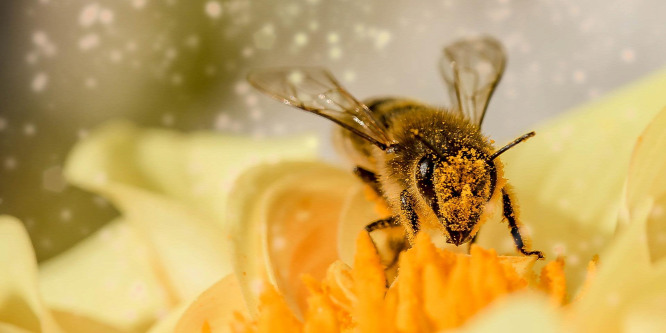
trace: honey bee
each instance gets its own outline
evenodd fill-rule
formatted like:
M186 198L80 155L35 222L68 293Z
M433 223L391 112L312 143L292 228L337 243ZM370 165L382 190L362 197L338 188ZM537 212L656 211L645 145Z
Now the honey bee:
M501 207L518 251L524 255L533 255L543 259L542 251L529 251L520 230L515 201L503 176L500 155L517 144L533 136L534 132L527 133L499 149L494 148L491 141L481 133L480 128L490 99L504 71L506 58L502 45L490 36L458 40L444 48L439 66L453 105L448 108L433 107L408 99L390 97L374 99L362 103L348 93L328 71L322 68L285 68L260 70L250 73L248 80L254 87L285 104L325 117L340 125L335 134L335 141L338 147L356 166L354 172L383 198L392 212L392 216L369 224L365 229L371 233L376 230L396 228L403 230L404 245L391 245L396 253L409 246L418 232L443 234L447 242L457 246L474 241L481 226L490 215L493 207Z

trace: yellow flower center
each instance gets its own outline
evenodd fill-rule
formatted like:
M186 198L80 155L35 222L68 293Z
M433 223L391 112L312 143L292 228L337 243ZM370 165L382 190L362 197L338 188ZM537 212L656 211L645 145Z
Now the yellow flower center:
M549 295L555 305L564 305L566 296L566 285L563 260L552 261L543 268L539 279L532 273L533 257L499 257L495 251L472 246L470 255L458 254L436 248L425 234L419 235L413 247L400 256L400 271L397 279L391 286L387 286L384 268L369 236L363 232L357 241L357 250L353 269L339 261L330 266L326 277L321 282L307 276L303 279L310 293L303 321L297 318L279 293L272 288L263 293L258 319L252 320L238 317L233 326L237 332L337 332L346 331L375 332L430 332L459 327L490 303L508 294L529 288L542 291Z

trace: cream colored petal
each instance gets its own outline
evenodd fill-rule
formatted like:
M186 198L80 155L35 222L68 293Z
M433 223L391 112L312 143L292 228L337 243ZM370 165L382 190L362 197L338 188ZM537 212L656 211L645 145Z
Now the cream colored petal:
M568 330L574 332L587 332L591 331L614 332L620 332L624 325L636 325L635 319L643 317L648 320L652 312L640 312L640 309L646 309L646 304L662 302L666 293L666 261L661 261L655 265L651 264L645 236L647 217L652 209L652 202L644 201L644 204L634 209L630 225L623 230L608 248L601 255L601 261L597 275L593 282L582 297L571 305L567 320ZM661 322L659 318L655 318L649 322L656 325Z
M350 172L338 169L322 163L303 162L299 163L283 163L251 169L240 177L231 196L229 205L235 254L234 259L235 271L240 280L241 288L252 313L256 312L258 295L262 288L262 281L269 278L286 297L289 304L296 310L303 301L304 288L299 275L306 273L317 278L323 278L327 267L337 258L337 230L342 206L352 190L359 182Z
M0 216L0 331L7 332L18 332L27 331L34 332L55 333L62 332L43 303L38 287L37 281L38 277L37 264L31 243L28 235L20 221L12 217L6 216Z
M147 333L174 333L177 325L183 316L186 310L190 307L192 302L183 302L174 308L167 314L158 319L156 323L147 330Z
M561 332L561 324L560 311L552 307L548 299L540 295L529 293L518 293L497 301L479 313L464 326L455 331L469 333L485 333L489 332L498 333L519 333L523 332L527 333L538 332L542 333L557 332Z
M509 150L503 157L507 179L515 188L522 221L531 236L533 248L544 251L550 260L559 255L565 255L567 259L567 279L574 288L580 284L585 274L584 270L588 261L605 247L614 234L622 191L629 165L629 159L635 142L641 132L658 111L666 104L666 70L655 74L624 87L597 100L570 111L540 127L535 128L537 136ZM483 228L480 239L481 245L507 250L511 244L506 225L488 226L494 222L488 222ZM491 234L484 238L483 232Z
M313 157L317 147L316 140L306 136L284 139L261 140L207 133L183 134L172 131L139 129L126 122L114 122L101 127L73 149L66 167L65 174L70 182L106 197L122 212L126 219L152 247L152 251L157 255L156 265L166 273L169 286L175 291L176 301L188 300L231 271L229 255L229 235L226 224L226 200L234 180L243 169L251 165L284 159L304 159Z
M186 310L171 332L177 333L206 332L205 327L209 328L209 332L214 332L218 333L231 332L231 320L236 313L248 317L247 308L236 277L232 274L219 281L208 289L195 300Z
M367 199L365 193L367 185L360 184L353 189L346 201L342 209L337 235L338 239L338 252L341 260L348 265L352 266L356 250L356 240L360 232L370 223L381 218L375 208L375 204Z
M666 121L666 108L659 113L642 134L637 143L633 153L626 188L626 215L630 220L637 210L647 202L652 202L653 206L648 216L646 235L652 261L663 259L666 254Z
M55 316L71 327L81 326L81 321L71 316L83 316L97 322L115 326L121 331L131 332L144 330L162 314L167 312L174 302L171 292L165 285L165 275L155 270L154 255L153 250L136 231L123 221L116 221L107 225L74 247L42 264L40 268L40 287L48 306L57 310Z
M167 195L203 211L215 219L215 223L222 224L226 216L226 199L236 177L245 169L253 165L284 160L293 160L314 159L318 150L318 142L314 136L308 135L259 140L243 136L225 135L207 132L199 132L187 134L166 130L138 128L128 122L116 121L100 127L72 150L67 163L65 173L69 181L76 185L95 192L105 187L110 183L119 183Z

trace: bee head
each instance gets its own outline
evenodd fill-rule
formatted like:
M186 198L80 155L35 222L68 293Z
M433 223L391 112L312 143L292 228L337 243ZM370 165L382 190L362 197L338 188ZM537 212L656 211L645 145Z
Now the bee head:
M439 155L424 155L418 163L416 172L417 188L448 233L448 242L457 245L463 244L471 239L473 229L483 212L484 206L491 196L494 188L493 166L489 163L485 155L472 148L463 148L454 155L443 156Z

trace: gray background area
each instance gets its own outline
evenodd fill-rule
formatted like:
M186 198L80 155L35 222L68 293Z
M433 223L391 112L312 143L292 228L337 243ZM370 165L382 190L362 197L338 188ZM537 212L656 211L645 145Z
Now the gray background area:
M448 103L436 65L442 46L461 36L480 33L493 34L505 44L510 57L507 72L491 104L483 130L499 141L511 138L539 122L665 66L666 2L658 0L610 1L524 0L474 1L298 0L282 1L217 0L211 1L162 0L10 0L2 1L0 75L0 213L15 215L27 224L40 260L56 254L109 221L117 213L103 200L63 183L60 173L68 149L97 125L109 119L125 118L145 126L159 126L186 131L209 130L265 137L305 131L320 133L326 143L321 155L336 162L328 138L332 125L326 120L281 106L253 91L244 80L248 68L269 66L318 65L330 68L347 88L359 98L381 95L408 96L435 104Z

